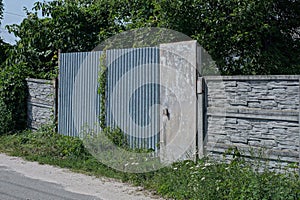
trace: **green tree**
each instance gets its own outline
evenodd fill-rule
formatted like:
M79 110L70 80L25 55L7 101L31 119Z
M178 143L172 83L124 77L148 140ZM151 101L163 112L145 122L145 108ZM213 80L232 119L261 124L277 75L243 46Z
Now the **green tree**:
M4 42L2 38L0 38L0 56L1 54L0 61L0 68L3 67L4 63L8 56L8 52L7 52L10 47L10 45L5 42Z
M257 0L192 0L182 1L162 0L158 5L160 25L166 27L182 32L198 40L201 45L207 49L217 63L220 69L223 74L300 74L300 44L299 40L300 14L300 2L293 0L267 0L263 1Z
M33 12L27 12L28 17L19 25L10 26L9 30L21 39L13 50L18 57L15 61L27 63L33 69L35 76L39 77L46 72L53 70L57 56L57 50L60 49L64 52L89 51L102 41L111 36L122 31L143 27L163 27L182 32L198 41L212 56L223 74L294 74L299 73L300 69L299 65L300 61L299 50L300 2L292 0L267 0L263 1L255 0L123 0L114 1L105 0L55 0L51 2L36 3ZM46 18L41 19L37 17L37 11L41 11Z
M28 67L31 77L42 78L51 78L57 65L57 54L59 49L63 52L91 51L96 47L99 42L121 30L123 25L116 22L112 15L113 5L109 0L101 1L83 0L69 1L55 0L51 2L36 2L32 12L26 10L27 18L23 20L21 24L15 24L7 27L9 31L19 38L15 46L11 49L10 56L7 61L7 64L23 62ZM39 19L37 12L41 11L44 17Z
M300 2L293 0L267 0L263 1L257 0L153 0L143 0L139 1L123 0L124 5L119 12L118 19L123 19L126 23L126 29L145 27L163 27L175 30L183 33L197 40L210 53L217 64L222 74L234 75L241 74L300 74L300 54L299 41L300 35L299 31L300 23Z
M0 68L7 57L8 56L7 54L7 50L9 47L9 45L8 44L4 42L2 38L0 38L0 56L1 54L0 61ZM3 2L4 1L0 0L0 24L1 26L1 21L3 18L4 7ZM1 34L1 29L0 32Z
M48 19L39 19L36 14L28 13L27 18L19 25L12 25L8 27L9 32L13 32L17 38L21 38L16 43L10 50L8 59L6 61L6 66L13 65L19 63L24 63L29 70L27 75L34 77L40 77L42 78L49 73L53 71L55 63L54 57L56 52L49 44L47 41L52 37L48 27L49 21Z
M23 129L26 124L26 113L25 98L27 97L26 90L26 86L24 83L25 79L24 75L24 71L20 62L18 66L16 65L6 66L5 61L9 55L8 50L10 49L10 45L4 42L2 38L0 38L0 55L1 53L0 62L0 117L1 115L0 124L0 134L7 133L13 130ZM1 25L1 20L3 16L3 4L2 0L0 0L0 23Z

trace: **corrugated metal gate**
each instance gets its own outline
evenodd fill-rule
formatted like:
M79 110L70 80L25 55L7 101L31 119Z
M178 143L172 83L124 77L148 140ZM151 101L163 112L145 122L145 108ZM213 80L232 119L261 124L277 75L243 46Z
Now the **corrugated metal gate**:
M92 126L95 122L94 111L99 109L98 97L97 90L98 70L100 62L99 58L100 58L102 52L84 52L80 53L64 53L60 55L59 91L58 106L58 132L65 135L72 136L79 136L80 132L83 131L84 126L88 125Z
M140 147L156 149L159 142L159 108L158 106L160 97L159 80L159 48L153 47L149 48L126 49L110 50L106 51L107 77L106 105L107 119L106 124L111 127L120 127L128 137L132 147ZM102 52L85 52L81 53L61 53L60 58L58 123L58 131L62 134L72 136L77 136L88 127L96 129L99 121L100 101L98 93L98 74L100 67L100 59Z

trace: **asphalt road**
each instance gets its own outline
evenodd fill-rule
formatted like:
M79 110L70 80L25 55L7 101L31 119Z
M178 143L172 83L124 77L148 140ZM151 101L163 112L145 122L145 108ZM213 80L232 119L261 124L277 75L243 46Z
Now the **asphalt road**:
M41 165L36 162L29 162L17 157L11 157L4 154L0 154L0 200L150 200L152 199L163 200L162 198L144 190L139 187L134 187L128 184L117 181L113 179L99 178L78 173L71 172L70 170L51 166L49 165Z
M21 174L11 170L8 167L0 166L0 199L3 200L100 200L100 198L90 196L86 195L78 194L66 191L61 185L56 184L29 178Z

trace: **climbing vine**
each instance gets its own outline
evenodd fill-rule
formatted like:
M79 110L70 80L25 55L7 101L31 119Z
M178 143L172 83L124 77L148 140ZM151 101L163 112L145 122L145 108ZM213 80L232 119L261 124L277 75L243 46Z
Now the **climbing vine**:
M99 75L98 80L99 85L98 92L100 96L100 114L99 118L100 122L100 127L103 129L105 129L106 125L106 94L107 84L106 86L107 79L107 75L106 56L106 50L104 50L100 57L100 71Z

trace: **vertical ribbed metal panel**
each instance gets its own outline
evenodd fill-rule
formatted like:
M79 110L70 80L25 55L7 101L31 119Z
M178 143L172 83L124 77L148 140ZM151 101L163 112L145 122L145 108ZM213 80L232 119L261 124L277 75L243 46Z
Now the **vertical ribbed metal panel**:
M82 52L80 53L62 53L60 57L59 91L58 108L58 132L65 135L72 136L79 136L80 132L89 126L89 128L94 127L95 123L97 123L96 109L99 109L99 99L97 91L98 79L98 72L100 61L101 52Z
M151 148L156 150L159 139L159 111L157 106L155 109L154 114L151 119L150 112L152 106L159 105L159 49L154 47L149 48L125 49L110 50L106 52L108 65L107 96L107 125L111 127L120 127L128 137L132 148ZM135 129L130 121L131 119L139 128ZM130 97L129 102L125 101L126 97ZM145 126L151 126L147 130ZM114 96L114 92L118 94ZM147 84L144 83L146 79Z
M107 120L107 125L114 128L119 127L123 130L130 142L132 148L151 148L156 150L159 139L159 112L158 107L154 107L152 116L150 115L151 107L159 104L159 92L159 49L155 47L149 48L127 49L109 50L106 52L107 74L107 98L106 102ZM99 96L97 92L97 83L101 52L85 52L81 53L61 53L60 60L59 91L58 130L60 134L72 136L78 136L85 126L92 127L97 123L100 109L100 105ZM114 91L117 95L113 96ZM147 125L151 128L146 129ZM123 101L127 98L129 101ZM131 119L134 123L130 123Z

